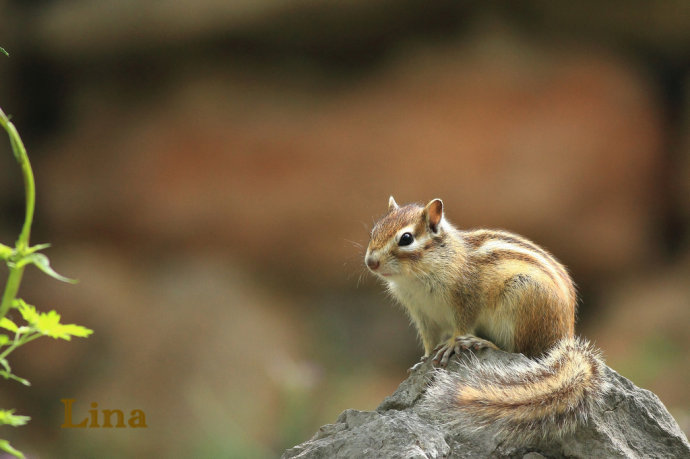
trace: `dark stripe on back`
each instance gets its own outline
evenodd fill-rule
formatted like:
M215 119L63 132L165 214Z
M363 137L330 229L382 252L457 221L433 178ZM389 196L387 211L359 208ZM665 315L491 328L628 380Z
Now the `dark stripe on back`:
M562 276L569 280L569 277L562 264L556 260L554 256L543 248L526 239L512 235L503 233L497 233L498 239L532 250L540 254L547 260L551 262L553 266L557 269Z
M551 271L546 268L542 262L527 254L504 249L500 250L494 250L484 255L478 256L477 259L482 263L497 265L504 261L521 261L537 268L551 279L556 285L558 284Z
M463 233L462 236L464 241L468 244L475 250L488 240L494 238L494 233L487 231L474 231L476 232Z
M562 264L555 259L550 253L539 246L528 240L519 236L499 231L482 230L463 234L463 238L472 248L477 249L490 240L496 240L505 242L533 251L542 256L550 263L568 286L572 286L572 281L570 277ZM548 271L551 278L550 272Z

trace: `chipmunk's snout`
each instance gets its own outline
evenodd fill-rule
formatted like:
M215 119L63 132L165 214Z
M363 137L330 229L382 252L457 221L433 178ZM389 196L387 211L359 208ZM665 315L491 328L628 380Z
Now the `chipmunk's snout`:
M378 269L380 265L380 263L379 259L371 254L367 254L365 258L365 262L367 266L370 270L374 271Z

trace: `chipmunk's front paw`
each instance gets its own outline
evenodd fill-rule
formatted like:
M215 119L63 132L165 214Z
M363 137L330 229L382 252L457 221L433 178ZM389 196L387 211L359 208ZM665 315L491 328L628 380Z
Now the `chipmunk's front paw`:
M435 366L446 367L451 356L455 353L459 353L459 350L455 351L455 342L453 338L445 343L440 345L435 348L432 352L435 353L432 361Z
M498 349L498 347L491 342L472 335L461 335L453 338L433 350L434 353L433 364L442 367L446 367L453 354L459 355L461 352L469 349L478 350L486 348Z

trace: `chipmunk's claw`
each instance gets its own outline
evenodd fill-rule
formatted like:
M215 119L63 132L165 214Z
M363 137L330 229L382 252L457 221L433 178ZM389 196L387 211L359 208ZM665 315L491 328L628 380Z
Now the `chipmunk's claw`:
M464 351L471 349L476 351L484 348L498 349L498 347L491 342L472 335L461 335L453 338L433 350L434 353L433 364L445 368L453 354L459 355Z

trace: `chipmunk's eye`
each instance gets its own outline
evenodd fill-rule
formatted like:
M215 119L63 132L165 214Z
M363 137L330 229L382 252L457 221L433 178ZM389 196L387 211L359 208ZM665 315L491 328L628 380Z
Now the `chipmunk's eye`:
M413 241L414 239L412 234L408 232L405 232L400 238L398 244L400 246L405 246L410 245Z

